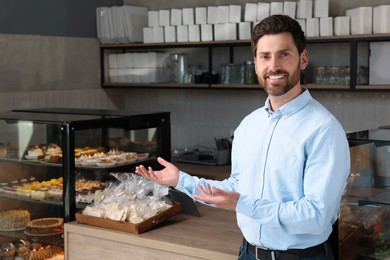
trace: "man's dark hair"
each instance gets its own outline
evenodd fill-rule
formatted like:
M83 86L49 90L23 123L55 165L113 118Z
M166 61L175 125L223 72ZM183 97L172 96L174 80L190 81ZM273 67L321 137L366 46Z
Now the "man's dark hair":
M264 19L259 23L255 26L252 32L251 41L252 51L255 58L256 56L257 48L257 44L260 38L265 35L275 34L287 32L291 34L293 38L295 45L298 50L299 55L304 51L306 44L306 39L300 25L297 21L286 15L273 15Z

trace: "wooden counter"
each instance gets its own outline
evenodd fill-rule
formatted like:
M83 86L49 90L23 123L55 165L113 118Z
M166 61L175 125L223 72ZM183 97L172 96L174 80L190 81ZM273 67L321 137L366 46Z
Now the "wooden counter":
M196 164L174 162L174 163L180 170L185 172L189 174L208 179L221 180L228 178L230 175L231 167L230 163L229 165L220 165L212 166Z
M70 260L103 259L136 259L188 260L201 259L219 260L237 259L239 247L242 241L242 235L236 224L235 212L206 206L198 203L197 204L201 217L195 217L183 214L179 214L171 218L154 229L138 235L116 231L70 222L65 224L64 241L65 239L65 257Z

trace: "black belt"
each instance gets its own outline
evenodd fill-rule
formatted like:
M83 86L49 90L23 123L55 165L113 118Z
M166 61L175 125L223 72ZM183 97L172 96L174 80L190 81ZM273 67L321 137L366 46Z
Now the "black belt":
M324 247L325 242L315 246L304 249L299 249L277 250L268 250L264 249L254 246L247 242L244 237L243 243L246 245L248 251L256 255L256 259L263 260L293 260L315 256L321 253L325 253L325 245Z

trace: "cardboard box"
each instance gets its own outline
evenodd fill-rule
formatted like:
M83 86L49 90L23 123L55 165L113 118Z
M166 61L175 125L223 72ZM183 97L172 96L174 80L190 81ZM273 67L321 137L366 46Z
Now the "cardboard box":
M148 11L148 27L155 27L159 26L159 11Z
M257 17L257 4L253 3L246 3L245 6L244 21L247 22L252 22L256 21Z
M283 2L271 2L270 7L270 15L283 14Z
M305 35L306 35L306 19L296 19L296 21L300 24L301 28Z
M192 8L183 8L182 13L183 25L193 25L195 24L194 19L194 9Z
M339 17L334 17L334 35L338 36L343 35L349 35L350 33L350 17L348 16L337 16Z
M333 36L333 18L331 17L323 17L318 19L320 19L320 36Z
M177 42L188 42L188 25L180 25L178 26L177 27Z
M218 23L228 23L229 21L229 6L218 6L218 16L217 14L218 19Z
M175 26L182 25L182 10L180 9L171 9L171 26Z
M205 7L196 7L195 10L195 24L201 25L202 24L207 24L207 8Z
M170 24L170 11L168 10L159 10L158 19L159 17L159 26L169 26Z
M388 67L388 63L390 59L390 54L389 50L390 46L390 42L371 42L370 45L369 69L369 85L388 85L390 81L390 76Z
M218 24L219 22L219 8L216 6L209 6L207 10L207 23L210 24Z
M313 16L313 4L312 0L299 0L297 6L297 12L296 14L297 18L303 19L312 18Z
M286 15L287 15L294 19L296 18L296 2L289 1L285 1L283 5L283 14Z
M306 33L307 37L318 37L319 35L319 18L309 18L307 19L306 20Z
M239 23L239 40L246 40L251 39L251 22L243 22Z
M153 28L151 27L146 27L144 28L143 29L143 42L146 43L153 43L154 41L154 37Z
M271 4L269 3L264 3L261 2L257 3L257 21L260 21L269 16L270 8L271 8Z
M213 36L213 25L209 24L202 24L201 27L201 41L213 41L214 37Z
M374 6L373 13L373 32L374 34L381 33L390 33L390 5L383 5L375 7Z
M229 23L237 23L241 22L241 5L230 5L229 8Z
M86 215L84 215L80 212L76 212L76 221L81 224L85 224L124 232L138 234L143 233L164 222L171 217L181 212L181 207L180 203L173 202L173 206L165 211L162 212L138 224L128 223L116 221L108 219L95 217Z
M329 17L329 0L314 0L314 17L320 18L325 17Z
M371 7L357 7L359 8L355 8L346 10L346 16L350 16L351 34L371 34L372 32L372 20L373 8Z
M188 25L188 34L189 42L200 42L200 26L198 25Z
M165 27L164 28L164 38L165 42L176 42L176 27L174 26L167 26Z
M270 3L267 3L259 2L257 6L257 21L261 21L262 20L270 15Z

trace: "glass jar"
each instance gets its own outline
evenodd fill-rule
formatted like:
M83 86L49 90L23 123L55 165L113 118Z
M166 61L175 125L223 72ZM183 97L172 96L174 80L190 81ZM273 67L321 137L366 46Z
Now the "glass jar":
M326 68L323 66L317 66L315 69L315 76L314 83L320 85L324 84L325 79L326 75L325 76Z
M253 61L245 61L243 64L243 70L244 84L255 84L257 83L257 79L255 70L255 66Z
M337 66L331 66L329 69L329 84L332 85L336 85L340 83L339 71L339 67Z
M357 69L357 84L360 85L367 85L369 80L368 79L368 70L367 68L363 66L359 66Z

